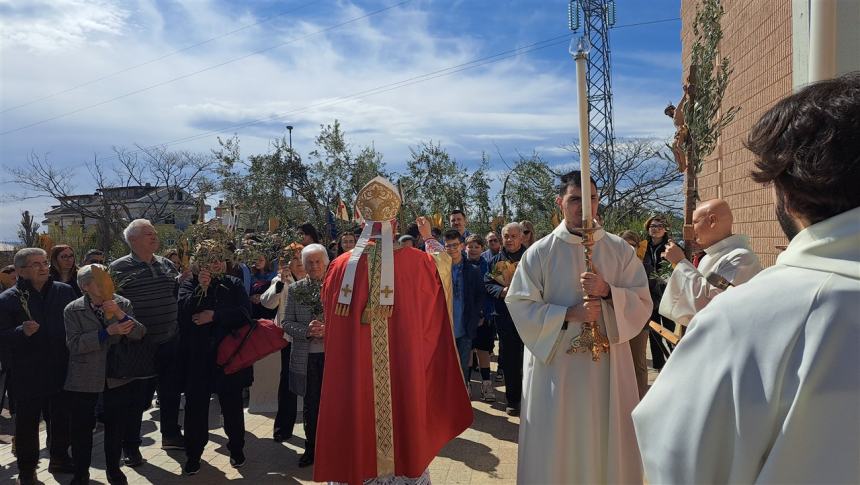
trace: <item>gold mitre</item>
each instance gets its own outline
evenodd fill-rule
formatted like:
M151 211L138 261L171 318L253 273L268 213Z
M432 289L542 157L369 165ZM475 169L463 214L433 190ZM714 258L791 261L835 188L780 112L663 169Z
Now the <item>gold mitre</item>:
M381 176L377 176L366 184L357 195L356 205L363 217L370 221L387 221L396 218L402 202L397 188L388 180Z

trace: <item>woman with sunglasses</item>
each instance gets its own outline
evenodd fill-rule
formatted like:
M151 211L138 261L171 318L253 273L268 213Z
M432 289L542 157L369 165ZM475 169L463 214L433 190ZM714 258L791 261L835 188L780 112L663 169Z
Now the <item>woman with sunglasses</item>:
M674 330L674 322L660 315L658 309L667 283L655 275L664 259L662 255L665 251L666 246L671 239L668 231L669 227L668 222L661 216L653 216L646 220L644 227L647 234L645 241L645 253L643 259L643 264L648 275L649 287L653 303L653 308L651 319L669 330ZM661 336L655 332L651 331L649 336L652 358L652 366L658 370L662 369L669 354L669 348L664 344Z
M74 249L67 245L55 245L50 252L50 274L54 281L65 283L71 286L78 298L84 295L77 284L77 274L78 268L76 264Z
M534 226L532 222L527 220L519 222L523 227L523 240L522 245L527 248L533 244L537 240Z

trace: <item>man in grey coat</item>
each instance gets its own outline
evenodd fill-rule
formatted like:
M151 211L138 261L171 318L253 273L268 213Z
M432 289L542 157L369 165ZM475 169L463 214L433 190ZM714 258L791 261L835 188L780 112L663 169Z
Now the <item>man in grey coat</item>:
M306 441L305 451L299 461L299 467L306 467L313 464L316 432L324 365L324 346L325 324L319 320L322 316L322 304L320 300L320 290L329 262L328 254L324 246L317 244L311 244L302 249L301 257L308 277L291 284L288 288L283 324L285 330L293 339L290 361L290 371L289 380L290 388L294 393L303 397L303 418Z
M134 396L133 387L129 385L130 379L117 378L117 369L112 369L109 352L122 352L124 347L116 345L124 339L141 340L147 329L132 317L132 304L125 298L118 295L102 295L94 279L93 268L108 271L104 266L92 264L78 269L77 282L84 295L68 304L64 312L66 339L69 350L69 367L64 387L71 416L71 443L76 472L71 484L87 484L89 480L89 468L91 461L95 407L99 394L103 392L105 429L104 438L107 477L110 484L127 484L127 479L120 469L121 447L124 425L123 415L132 404Z

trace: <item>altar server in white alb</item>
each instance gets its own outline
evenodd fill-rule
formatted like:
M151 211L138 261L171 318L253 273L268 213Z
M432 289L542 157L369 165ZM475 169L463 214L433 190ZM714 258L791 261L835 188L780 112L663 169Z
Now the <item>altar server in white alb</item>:
M777 219L791 242L772 267L763 271L745 285L721 295L694 318L690 331L685 335L655 383L633 415L642 450L647 481L660 484L723 483L782 483L860 484L860 228L860 72L811 85L774 105L752 129L747 145L757 158L753 180L772 185Z
M701 310L715 297L730 287L745 283L762 270L760 261L750 247L747 236L732 234L733 216L729 206L723 199L714 199L700 203L693 214L693 227L697 244L704 249L705 254L697 267L685 258L683 249L671 242L667 245L664 258L675 266L667 284L659 308L659 313L669 319L686 326L697 312Z
M630 413L639 400L637 386L628 341L639 334L652 309L646 273L633 248L623 240L600 229L596 230L593 251L594 273L586 272L581 233L582 219L581 172L575 171L562 177L557 201L565 220L550 234L529 247L516 270L505 300L517 329L525 345L525 369L519 437L518 482L523 484L578 483L642 483L642 470ZM609 338L610 350L594 363L591 352L566 354L573 338L579 335L582 323L597 320L601 332ZM592 219L596 217L597 189L592 180ZM601 299L583 303L585 292Z

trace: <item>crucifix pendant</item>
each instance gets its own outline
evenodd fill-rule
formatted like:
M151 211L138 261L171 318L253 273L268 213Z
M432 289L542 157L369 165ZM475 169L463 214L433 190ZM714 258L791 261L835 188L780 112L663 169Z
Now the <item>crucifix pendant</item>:
M571 344L567 352L569 354L584 352L591 352L592 356L592 361L597 362L600 360L600 353L609 353L609 342L606 336L601 333L596 322L583 322L580 335L571 339Z

